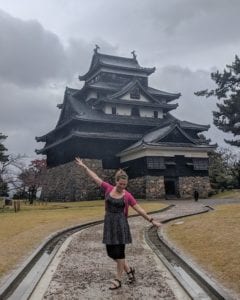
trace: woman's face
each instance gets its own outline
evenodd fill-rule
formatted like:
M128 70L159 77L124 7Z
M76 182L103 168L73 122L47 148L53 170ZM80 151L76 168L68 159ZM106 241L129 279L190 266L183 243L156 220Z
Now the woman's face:
M118 192L122 192L126 187L128 182L127 179L118 179L120 180L116 181L116 189Z

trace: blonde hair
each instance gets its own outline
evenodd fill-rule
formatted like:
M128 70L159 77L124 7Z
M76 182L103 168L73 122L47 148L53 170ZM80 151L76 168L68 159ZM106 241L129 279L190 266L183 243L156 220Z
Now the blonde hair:
M120 169L116 172L115 177L115 181L119 181L121 179L128 180L128 176L126 172L122 169Z

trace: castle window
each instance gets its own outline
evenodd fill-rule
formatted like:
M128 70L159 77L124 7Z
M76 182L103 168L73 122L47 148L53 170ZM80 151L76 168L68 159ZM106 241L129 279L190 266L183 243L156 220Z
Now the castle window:
M165 162L164 163L164 158L162 157L147 157L147 168L150 169L166 169Z
M138 116L140 116L140 112L138 107L133 107L131 111L131 115L134 116L140 117Z
M154 111L154 118L158 118L158 111Z
M140 91L138 87L135 87L135 88L131 90L130 94L130 98L133 99L140 99Z
M115 115L116 115L116 107L114 107L116 106L112 107L112 114Z
M193 169L196 170L208 170L208 159L202 158L193 158Z

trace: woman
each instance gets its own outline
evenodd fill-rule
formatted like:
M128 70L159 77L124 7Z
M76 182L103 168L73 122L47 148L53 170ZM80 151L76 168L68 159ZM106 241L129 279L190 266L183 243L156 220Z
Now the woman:
M135 279L135 271L133 267L129 267L125 259L125 245L131 243L132 241L129 225L127 220L128 212L128 207L130 204L132 208L144 218L155 226L160 227L162 223L156 222L153 218L148 216L146 212L137 203L136 199L126 189L128 181L128 175L122 170L118 171L115 176L115 186L113 186L99 178L97 174L87 167L79 157L76 157L76 164L84 169L89 177L93 179L105 192L105 204L106 212L104 220L104 224L103 243L106 244L107 255L117 263L117 277L113 280L113 284L109 289L113 290L121 287L121 282L123 271L127 272L129 283L133 283Z

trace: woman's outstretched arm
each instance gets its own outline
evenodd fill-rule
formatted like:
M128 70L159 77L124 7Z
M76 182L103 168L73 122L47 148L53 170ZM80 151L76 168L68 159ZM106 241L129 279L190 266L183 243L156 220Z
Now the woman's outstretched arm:
M76 164L84 169L90 178L92 178L96 183L96 185L97 183L100 187L103 181L101 178L99 178L97 174L87 167L79 157L76 157L75 160Z
M158 227L162 226L162 223L159 222L155 220L146 213L145 210L139 205L137 204L131 207L137 212L145 219L154 225L154 226Z

